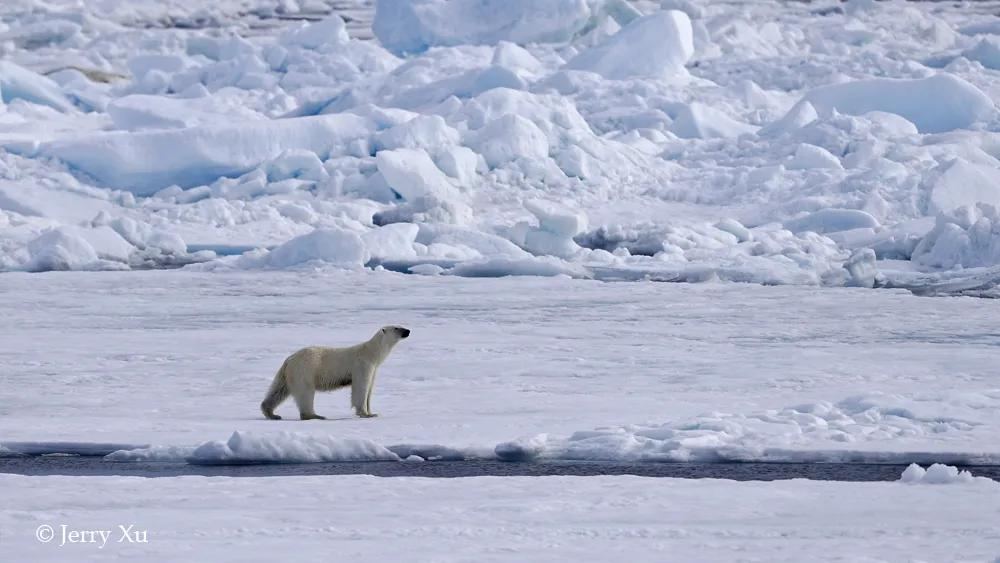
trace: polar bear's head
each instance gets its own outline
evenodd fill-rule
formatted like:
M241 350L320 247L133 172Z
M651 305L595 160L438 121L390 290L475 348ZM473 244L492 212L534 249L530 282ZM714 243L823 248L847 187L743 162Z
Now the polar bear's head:
M411 331L408 329L403 327L390 325L382 327L376 336L385 343L391 346L395 344L399 341L408 337Z

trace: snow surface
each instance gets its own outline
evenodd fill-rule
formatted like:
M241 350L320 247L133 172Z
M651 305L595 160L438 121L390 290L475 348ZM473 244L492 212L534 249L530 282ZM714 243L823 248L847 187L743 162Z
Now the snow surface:
M136 2L15 0L0 9L0 271L91 270L191 267L212 270L308 267L323 259L350 269L361 265L454 276L567 275L581 278L703 280L826 286L906 286L912 282L972 284L1000 260L991 207L1000 206L1000 131L996 17L986 4L851 2L724 2L591 0L380 0L372 3L252 0ZM350 232L364 245L344 261L340 249L316 248L301 259L265 258L272 249L315 231ZM587 222L587 229L567 236L537 225L530 201L556 202ZM389 242L375 231L391 224L409 225ZM859 257L864 264L866 283L858 283Z
M0 369L8 380L0 391L1 445L16 451L60 451L59 442L122 444L117 459L284 461L455 456L459 457L636 460L868 461L942 463L1000 462L1000 391L995 382L997 300L929 299L894 290L796 288L730 284L611 283L557 278L467 279L314 266L297 274L270 270L231 273L157 272L11 274L0 277L0 307L8 321L0 326ZM354 418L345 392L318 395L317 411L331 420L299 422L291 401L278 409L286 421L265 421L257 407L282 359L303 345L352 345L383 324L400 324L414 330L383 366L373 400L379 419ZM546 208L566 229L580 226Z
M357 561L606 561L614 557L635 561L724 561L764 559L771 561L993 561L1000 543L997 519L1000 484L987 480L934 485L903 483L845 483L796 480L764 483L631 477L527 477L443 479L330 476L241 478L34 477L0 475L4 499L0 512L5 557L18 561L105 561L110 558L165 561L276 561L293 554L320 553ZM61 527L112 530L108 544L60 544ZM148 543L118 543L121 524L148 531ZM36 541L35 532L42 525L52 525L58 534L50 544Z

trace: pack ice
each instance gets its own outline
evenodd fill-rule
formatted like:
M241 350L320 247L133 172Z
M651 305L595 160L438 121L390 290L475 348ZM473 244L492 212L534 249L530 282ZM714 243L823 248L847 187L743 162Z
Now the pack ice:
M239 18L231 2L208 7L139 5L102 13L100 2L52 3L28 0L0 8L4 60L0 69L0 269L35 271L184 267L208 270L381 267L411 273L465 276L555 275L612 280L737 281L770 284L885 286L993 285L1000 254L1000 120L997 113L1000 19L978 11L938 10L933 5L854 2L829 9L775 2L744 5L687 2L434 0L377 0L371 32L350 27L334 12L314 21L274 18L316 6L249 1ZM172 21L178 25L136 26L145 21Z

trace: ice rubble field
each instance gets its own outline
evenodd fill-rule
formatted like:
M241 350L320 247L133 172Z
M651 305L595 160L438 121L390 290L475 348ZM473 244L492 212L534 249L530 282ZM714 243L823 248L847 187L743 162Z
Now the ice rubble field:
M901 290L827 289L726 284L607 283L563 278L522 277L483 279L330 269L320 271L232 273L158 272L11 274L2 276L0 342L2 446L19 452L70 451L109 454L116 460L152 459L194 462L492 458L510 459L855 461L1000 463L1000 392L996 380L998 302L992 299L918 297ZM264 420L257 407L283 357L306 344L354 344L389 322L415 330L382 367L372 404L379 419L355 418L345 392L319 394L315 409L329 421L298 421L293 402L279 406L282 422Z
M318 261L345 267L375 266L428 275L487 276L526 274L608 279L734 280L774 284L907 286L968 277L993 285L1000 256L1000 120L994 101L1000 94L1000 20L992 3L830 2L803 3L588 0L515 1L479 0L379 0L369 34L352 18L356 37L323 0L159 2L9 0L0 10L0 270L105 270L191 265L210 270L287 269Z

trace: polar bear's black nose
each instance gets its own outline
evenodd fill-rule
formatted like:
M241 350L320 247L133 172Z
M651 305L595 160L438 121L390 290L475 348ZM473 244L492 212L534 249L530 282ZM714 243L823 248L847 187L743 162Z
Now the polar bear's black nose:
M411 330L404 328L400 328L400 333L402 338L407 338L410 334Z

